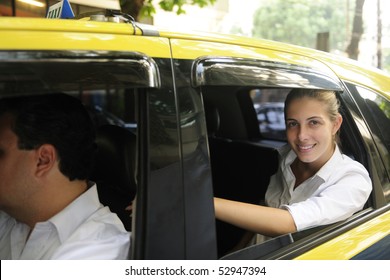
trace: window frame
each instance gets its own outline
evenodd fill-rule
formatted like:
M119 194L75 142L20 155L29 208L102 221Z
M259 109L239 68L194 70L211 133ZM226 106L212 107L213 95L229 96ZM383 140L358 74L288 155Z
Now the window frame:
M136 52L102 51L83 51L79 50L71 51L51 51L41 50L23 51L5 50L0 52L0 64L29 64L30 67L34 67L34 64L40 64L44 63L51 64L62 64L66 66L74 64L84 67L89 63L94 66L101 67L101 71L110 67L114 67L118 65L117 69L122 70L131 70L138 75L136 79L131 80L129 84L126 84L126 87L141 88L160 88L161 84L159 71L157 65L153 59L142 53ZM36 77L41 79L45 82L44 77ZM49 85L51 81L46 81Z
M297 88L318 89L324 89L338 91L342 91L342 85L337 76L330 72L325 73L324 71L309 67L279 62L235 57L226 57L204 56L196 59L193 64L191 73L193 74L191 78L193 87L208 86L232 86L255 87Z

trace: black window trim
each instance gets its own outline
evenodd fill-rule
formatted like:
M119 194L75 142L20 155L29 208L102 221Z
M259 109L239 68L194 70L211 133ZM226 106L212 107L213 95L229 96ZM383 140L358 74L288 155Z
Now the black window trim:
M161 82L159 70L156 62L151 57L139 52L104 51L95 51L73 50L66 51L60 50L56 51L46 50L0 50L0 63L41 63L45 62L50 63L96 63L104 65L110 63L125 64L125 67L131 67L137 69L137 75L144 75L134 83L134 87L143 88L161 88Z
M192 75L191 79L193 87L208 86L219 86L223 85L228 86L263 87L290 88L324 89L338 91L342 91L342 84L338 77L329 71L325 73L323 68L320 70L309 67L279 62L253 59L228 57L222 57L204 56L196 59L192 66Z

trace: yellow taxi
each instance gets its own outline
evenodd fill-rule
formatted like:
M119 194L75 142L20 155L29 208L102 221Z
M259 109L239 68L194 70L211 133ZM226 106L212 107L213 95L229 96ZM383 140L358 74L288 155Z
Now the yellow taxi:
M314 50L270 41L218 34L180 33L138 23L119 13L108 12L79 19L41 19L0 17L0 97L61 92L80 98L90 113L96 125L98 148L100 138L108 137L114 151L98 158L91 179L97 182L101 202L118 214L128 231L132 231L131 259L390 259L390 76L382 71L364 66L345 58ZM363 210L344 221L278 237L237 251L231 251L244 232L240 229L215 220L213 195L251 203L258 203L264 196L271 175L277 170L277 149L286 143L284 135L283 102L288 92L294 88L335 90L341 103L344 121L341 131L342 151L367 167L373 183L373 191ZM108 126L120 127L121 133L104 134L101 129ZM125 209L134 199L135 203L130 218Z

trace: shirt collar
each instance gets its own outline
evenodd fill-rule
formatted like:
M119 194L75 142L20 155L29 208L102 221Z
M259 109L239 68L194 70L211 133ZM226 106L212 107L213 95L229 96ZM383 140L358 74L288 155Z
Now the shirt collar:
M342 160L342 155L339 148L337 144L334 152L330 159L327 161L313 177L317 176L321 178L326 182L331 175L334 170L333 168L338 161ZM281 156L285 155L285 159L282 165L284 169L290 166L296 158L297 157L295 153L289 146L290 145L286 145L279 150L279 152Z
M340 150L337 144L334 152L330 159L325 163L317 173L317 176L319 176L326 181L327 181L334 171L334 167L336 164L338 162L342 160L342 155Z
M61 242L65 241L77 228L101 206L98 196L96 184L90 181L91 186L86 191L59 213L54 216L48 220L56 229Z

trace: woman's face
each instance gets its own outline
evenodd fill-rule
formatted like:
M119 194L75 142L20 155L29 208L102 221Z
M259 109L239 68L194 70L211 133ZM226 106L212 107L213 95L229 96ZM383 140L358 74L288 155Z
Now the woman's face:
M326 105L316 99L304 97L292 101L286 111L286 127L287 139L291 147L301 162L309 164L317 168L321 168L330 158L334 151L334 137L341 125L342 119L341 115L338 116L335 121L331 121L326 109Z

